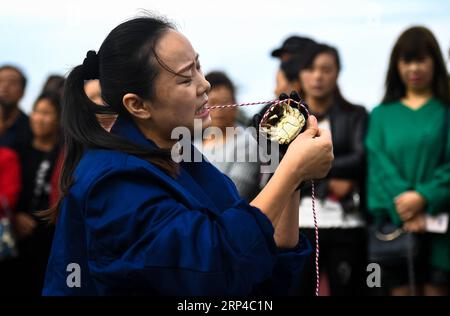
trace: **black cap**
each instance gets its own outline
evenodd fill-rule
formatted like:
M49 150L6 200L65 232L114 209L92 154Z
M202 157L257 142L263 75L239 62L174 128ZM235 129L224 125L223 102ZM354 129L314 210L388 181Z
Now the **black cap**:
M281 47L272 51L271 56L275 57L279 57L284 53L299 54L305 46L310 45L315 43L315 41L309 38L297 36L291 36L284 41Z

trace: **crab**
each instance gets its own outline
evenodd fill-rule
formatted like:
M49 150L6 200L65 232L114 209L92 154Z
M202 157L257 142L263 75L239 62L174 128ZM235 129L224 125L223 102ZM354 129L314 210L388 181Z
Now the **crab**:
M282 102L268 109L268 113L265 113L260 125L262 130L269 135L271 140L277 142L282 145L288 144L295 139L298 134L304 129L306 122L305 114L296 107L290 105L291 101L290 99L285 102Z

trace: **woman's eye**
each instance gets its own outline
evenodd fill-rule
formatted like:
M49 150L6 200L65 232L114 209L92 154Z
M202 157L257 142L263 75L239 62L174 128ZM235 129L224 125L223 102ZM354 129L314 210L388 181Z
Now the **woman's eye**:
M181 83L185 84L188 84L192 82L192 79L188 78L190 79L187 79Z

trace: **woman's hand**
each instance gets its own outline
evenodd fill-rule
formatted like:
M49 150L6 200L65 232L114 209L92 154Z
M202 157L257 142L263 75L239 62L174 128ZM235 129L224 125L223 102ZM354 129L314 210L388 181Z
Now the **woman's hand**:
M406 191L395 198L395 203L397 212L401 218L404 222L409 220L425 210L426 202L422 195L415 191Z
M404 223L403 228L405 231L417 233L422 233L426 231L426 226L425 213L421 213Z
M307 125L307 129L293 140L280 164L283 164L291 169L292 175L297 177L300 181L323 178L327 175L331 167L334 158L333 153L333 149L330 131L317 128L317 119L312 115L308 118Z
M330 170L333 158L332 145L330 132L318 129L316 117L310 116L308 119L308 128L295 139L290 145L273 176L255 199L252 200L250 204L258 208L268 217L275 229L278 237L285 236L286 232L282 232L283 228L277 226L284 209L287 206L291 196L301 182L310 179L315 179L324 177ZM296 233L298 230L298 220L294 221ZM294 211L298 214L298 206Z
M14 224L15 231L19 239L24 239L30 236L34 231L36 229L37 223L31 216L23 212L19 212L15 215Z

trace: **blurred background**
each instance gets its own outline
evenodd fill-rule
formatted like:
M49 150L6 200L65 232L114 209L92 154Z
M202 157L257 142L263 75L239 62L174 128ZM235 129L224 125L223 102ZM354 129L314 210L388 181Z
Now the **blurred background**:
M74 66L81 63L89 49L97 50L109 31L119 23L138 14L141 8L166 16L188 37L199 54L204 72L212 70L224 70L237 85L237 100L243 102L260 101L274 98L275 74L279 62L270 56L270 52L281 45L283 40L293 34L305 36L337 47L341 56L343 68L339 78L339 84L344 95L352 102L363 105L369 110L379 103L382 96L388 58L394 42L400 33L412 25L422 25L427 27L436 35L448 65L448 50L450 46L450 2L445 0L400 0L396 1L380 0L307 1L301 0L273 0L265 1L249 0L207 1L157 0L153 1L131 0L116 2L107 1L77 0L56 1L48 0L37 1L29 0L8 1L2 0L0 14L0 29L1 39L0 60L2 64L9 63L19 66L28 77L29 83L20 105L25 112L29 112L48 75L53 74L65 75ZM244 108L248 115L258 112L260 106Z

